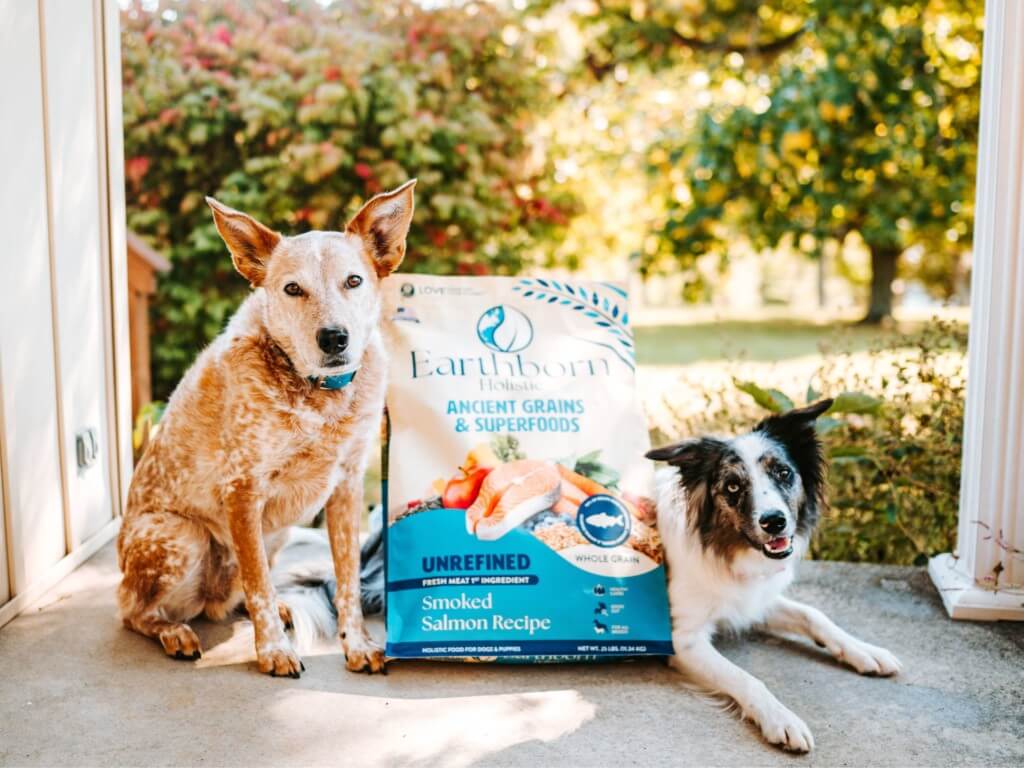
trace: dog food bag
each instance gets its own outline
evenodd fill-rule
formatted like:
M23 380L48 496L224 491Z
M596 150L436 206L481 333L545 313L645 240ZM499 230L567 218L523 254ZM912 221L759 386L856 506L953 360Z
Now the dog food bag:
M644 458L649 439L635 391L635 358L625 290L615 284L547 279L397 275L384 280L384 326L391 357L387 408L390 428L385 447L386 573L387 654L399 658L441 657L543 661L671 653L665 572L652 495L653 465Z

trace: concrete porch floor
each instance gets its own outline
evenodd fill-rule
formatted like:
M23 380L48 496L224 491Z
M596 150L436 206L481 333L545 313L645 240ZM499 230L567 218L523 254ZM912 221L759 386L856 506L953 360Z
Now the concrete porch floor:
M207 654L199 663L175 662L165 657L157 645L121 628L115 616L114 589L119 577L110 545L0 632L0 762L4 765L294 765L419 766L794 765L1024 765L1024 625L949 622L923 569L806 563L793 594L820 607L851 632L895 652L906 665L902 676L890 680L861 678L806 644L758 637L721 644L725 654L760 678L811 727L818 747L810 756L796 758L763 745L753 729L684 690L661 662L531 667L412 662L392 663L388 677L347 673L333 644L304 655L307 670L301 680L273 679L255 672L246 620L229 625L196 624Z

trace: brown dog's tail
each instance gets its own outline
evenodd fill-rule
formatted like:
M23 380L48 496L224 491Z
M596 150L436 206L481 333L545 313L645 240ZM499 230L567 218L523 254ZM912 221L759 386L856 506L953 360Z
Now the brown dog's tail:
M336 584L329 544L323 529L292 528L288 543L281 552L279 562L273 570L273 581L279 598L288 605L292 615L296 643L299 648L308 648L318 639L333 637L337 630L334 600ZM365 617L383 611L384 585L384 557L381 509L377 508L370 514L370 530L361 547L361 597L362 609Z

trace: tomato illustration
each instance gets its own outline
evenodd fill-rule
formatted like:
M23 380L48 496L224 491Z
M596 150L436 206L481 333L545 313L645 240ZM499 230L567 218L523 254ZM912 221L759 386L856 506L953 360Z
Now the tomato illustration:
M487 467L474 470L463 476L450 479L445 488L442 498L443 507L449 509L468 509L476 499L479 494L482 483L492 469Z

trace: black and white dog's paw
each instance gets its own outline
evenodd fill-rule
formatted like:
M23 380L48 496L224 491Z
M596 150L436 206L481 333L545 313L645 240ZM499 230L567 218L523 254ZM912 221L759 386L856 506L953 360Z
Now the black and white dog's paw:
M843 644L837 657L862 675L879 676L890 676L895 675L902 671L902 664L895 655L885 649L859 640L854 639Z
M775 699L758 708L756 713L752 713L753 718L761 730L762 734L767 741L789 751L804 753L811 751L814 746L814 740L809 728L802 719Z

